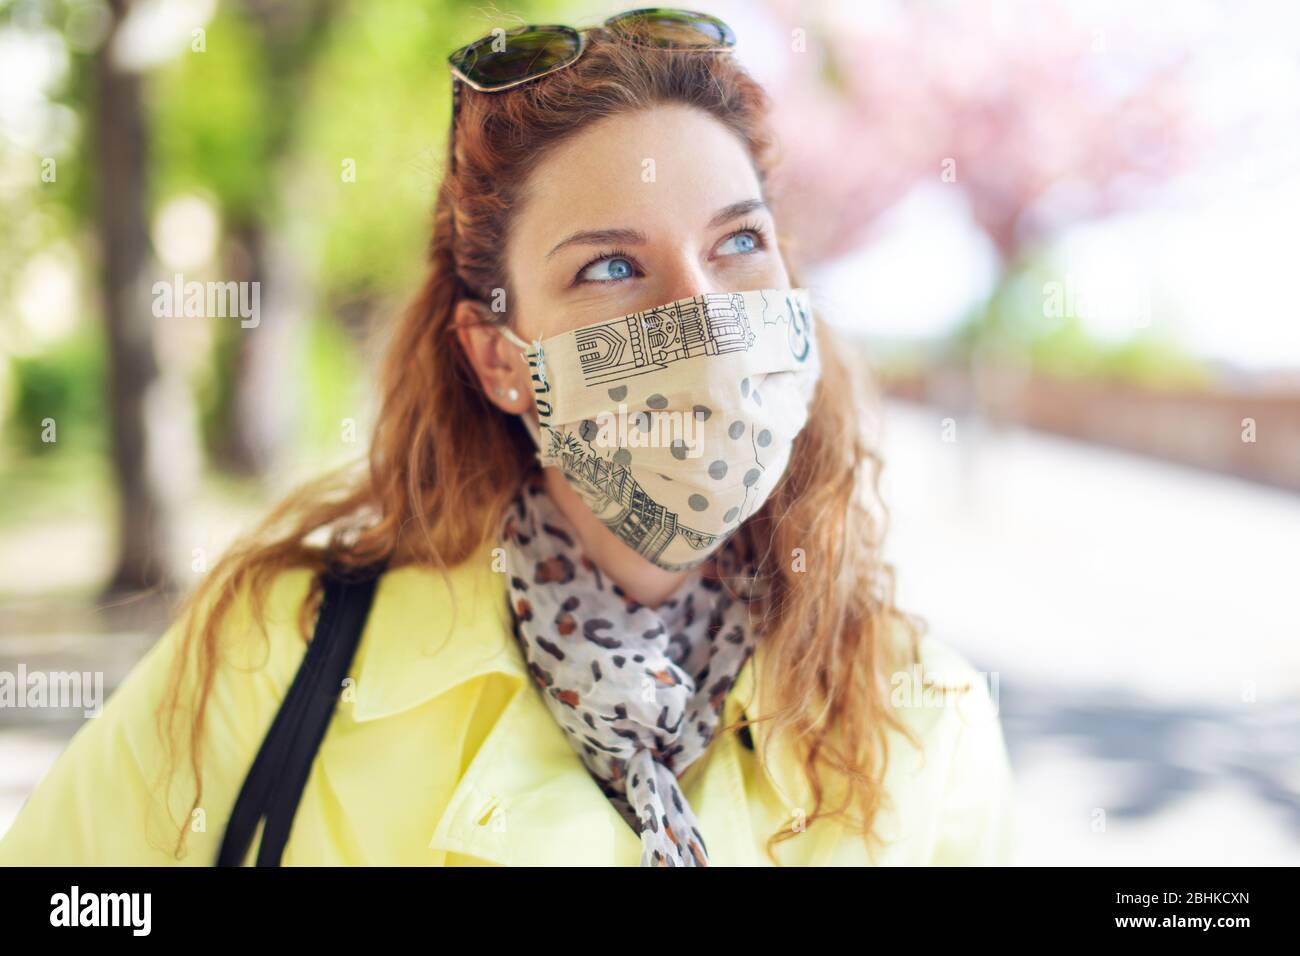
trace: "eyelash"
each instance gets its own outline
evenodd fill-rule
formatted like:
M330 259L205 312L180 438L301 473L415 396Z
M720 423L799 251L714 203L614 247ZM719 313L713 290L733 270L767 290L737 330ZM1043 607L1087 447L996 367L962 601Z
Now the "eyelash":
M614 283L627 280L609 279L583 279L582 275L592 266L607 259L619 258L626 259L635 265L636 261L632 255L620 249L614 249L599 254L580 267L574 277L573 285ZM751 253L767 247L767 238L765 230L761 224L753 222L743 224L723 238L720 245L740 234L748 232L755 234L757 241L755 248Z

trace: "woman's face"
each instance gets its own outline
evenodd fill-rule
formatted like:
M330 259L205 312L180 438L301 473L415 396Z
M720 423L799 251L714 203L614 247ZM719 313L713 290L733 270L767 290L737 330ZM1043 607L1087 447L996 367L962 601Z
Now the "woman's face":
M789 287L789 276L777 245L774 218L763 202L759 181L743 144L724 125L702 110L674 104L599 120L547 153L530 175L513 215L505 256L514 299L503 304L513 329L529 341L699 294ZM473 305L461 303L462 342L489 399L510 414L531 414L532 398L529 370L518 349L494 329L474 324Z
M744 145L725 126L704 111L680 105L668 105L599 120L546 154L532 171L514 210L504 257L513 298L504 305L512 328L526 340L543 338L698 294L789 287L789 276L777 245L774 219L764 203L759 182ZM546 468L547 488L574 523L587 551L617 583L641 603L654 604L675 589L681 573L664 571L637 554L595 518L553 468ZM489 399L508 414L535 416L530 370L519 349L492 327L474 323L476 305L460 304L461 340Z
M548 154L528 178L507 246L507 270L516 301L505 303L516 331L529 341L697 294L789 287L788 275L776 241L775 226L745 147L724 125L703 111L680 105L668 105L598 121Z

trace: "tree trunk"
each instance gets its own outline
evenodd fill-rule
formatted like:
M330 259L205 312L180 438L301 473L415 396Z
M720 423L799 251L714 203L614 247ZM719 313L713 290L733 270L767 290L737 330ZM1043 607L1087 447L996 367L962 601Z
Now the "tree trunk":
M112 462L116 482L118 538L116 566L107 589L110 594L162 586L168 582L165 511L150 474L147 396L158 375L152 340L146 191L147 175L147 129L141 99L141 77L112 63L113 38L125 15L128 0L110 2L115 29L95 54L96 106L94 113L95 154L98 167L98 224L101 264L101 283L109 353L108 411L111 420Z

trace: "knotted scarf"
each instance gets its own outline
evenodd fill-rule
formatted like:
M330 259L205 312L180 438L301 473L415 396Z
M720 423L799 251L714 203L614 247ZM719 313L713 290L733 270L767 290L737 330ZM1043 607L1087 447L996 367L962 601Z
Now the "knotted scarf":
M506 561L511 611L529 670L553 716L601 788L642 841L641 866L708 866L708 850L697 820L677 780L706 749L718 725L726 697L757 639L751 624L751 606L758 596L751 562L741 557L733 541L692 571L669 599L653 609L633 600L586 556L568 519L547 494L539 476L529 476L505 514L500 538Z

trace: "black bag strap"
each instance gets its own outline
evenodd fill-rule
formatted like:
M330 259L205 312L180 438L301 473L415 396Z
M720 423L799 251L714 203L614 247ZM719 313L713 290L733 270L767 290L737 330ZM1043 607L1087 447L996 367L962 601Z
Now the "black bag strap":
M322 577L324 593L313 636L297 672L245 780L229 819L216 865L241 866L260 821L266 819L255 865L278 866L312 765L336 707L341 688L361 637L383 567L382 563L340 575L327 572Z

